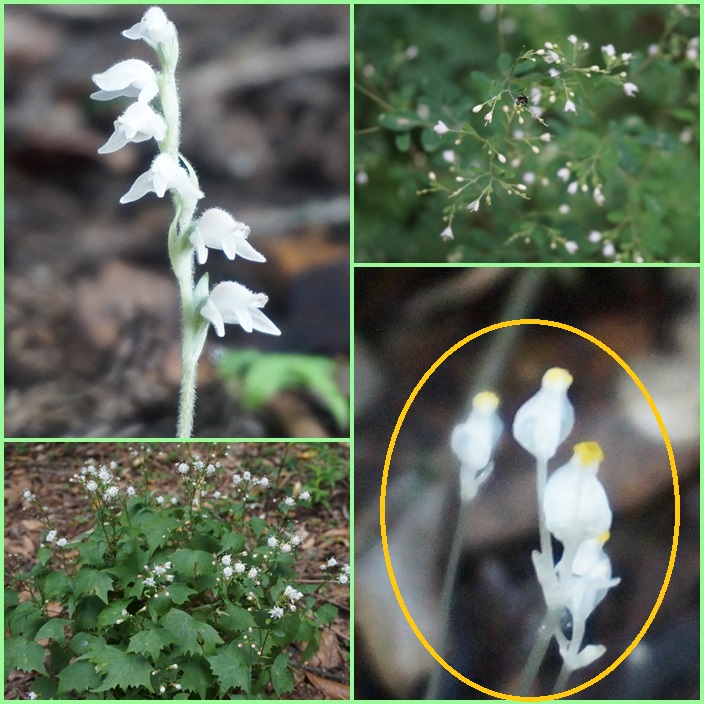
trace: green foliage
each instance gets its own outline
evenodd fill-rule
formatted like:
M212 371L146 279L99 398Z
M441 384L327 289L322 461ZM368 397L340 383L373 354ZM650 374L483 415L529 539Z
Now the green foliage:
M5 677L15 670L36 674L31 689L41 698L112 699L190 699L268 698L292 691L294 679L287 650L295 642L304 644L306 656L319 642L319 631L331 610L325 605L315 613L315 599L296 589L295 553L302 540L295 535L296 502L280 493L274 482L253 471L228 477L228 496L208 485L219 470L211 461L176 462L183 493L173 503L157 495L145 466L145 490L127 493L109 469L88 464L73 480L81 486L95 511L95 527L69 544L48 525L41 560L29 572L12 572L5 593ZM43 522L50 519L34 497L30 502ZM262 503L276 507L266 520L260 516ZM31 596L20 603L19 594Z
M699 261L699 85L698 6L535 6L364 5L355 7L355 172L355 248L357 261L456 262ZM441 121L449 129L434 131ZM527 105L521 105L518 96L526 95Z
M238 396L247 407L254 408L260 407L279 391L301 389L311 394L330 412L339 428L344 429L349 426L349 401L345 395L340 392L336 378L339 372L335 361L326 357L309 355L263 353L256 350L228 350L223 353L218 361L218 369L229 388L234 388Z

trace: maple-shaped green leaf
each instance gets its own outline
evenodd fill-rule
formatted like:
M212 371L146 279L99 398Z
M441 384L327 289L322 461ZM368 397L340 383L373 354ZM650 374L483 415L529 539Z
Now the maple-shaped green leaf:
M224 630L233 633L240 633L246 631L247 629L256 627L256 623L253 615L245 608L234 604L230 604L220 618L217 624Z
M294 679L289 667L289 657L288 653L282 652L275 659L271 668L271 678L272 684L277 694L280 695L293 690Z
M173 582L168 587L168 592L169 594L168 599L170 599L173 604L180 605L187 601L190 596L199 592L189 587L185 583Z
M188 614L178 609L172 609L159 620L159 624L167 630L174 637L174 642L179 643L179 652L194 655L204 653L213 653L217 644L223 643L222 639L214 628L207 624L196 620Z
M213 672L219 681L222 695L230 689L240 689L249 694L251 686L251 666L243 661L243 649L238 648L235 643L231 643L218 650L218 654L207 657Z
M57 618L52 618L41 627L35 636L34 640L37 641L44 639L50 639L62 644L65 642L65 632L64 627L73 623L71 619Z
M192 657L181 665L182 675L178 681L186 692L194 692L198 694L200 699L206 699L207 690L212 681L212 676L207 662L201 657Z
M71 584L71 580L65 573L56 571L50 571L44 578L44 588L43 592L46 599L53 600L64 595L69 591Z
M118 687L125 691L129 688L143 686L151 692L152 688L150 680L150 674L153 668L147 660L140 655L129 654L115 647L105 645L101 638L102 642L96 641L88 648L88 660L94 664L97 672L105 675L102 685L93 691L99 692L110 690Z
M107 626L114 625L119 621L123 621L126 617L122 612L131 604L131 600L123 600L115 601L101 611L98 617L98 625L102 628Z
M13 670L21 670L27 672L38 672L42 674L47 675L44 662L47 653L39 644L29 640L22 636L14 636L4 640L4 651L5 673L6 677Z
M156 661L161 650L175 641L172 636L166 629L157 627L150 630L142 631L131 637L127 651L140 654L147 654L151 656L152 660Z
M73 691L80 693L86 691L92 690L101 684L101 678L95 670L95 666L89 662L83 661L76 661L63 669L59 675L59 684L57 692L58 695Z
M109 604L108 593L112 587L113 581L109 575L99 570L88 567L82 567L76 576L74 582L74 592L76 596L90 595L93 594L97 595L104 603Z
M215 569L212 564L213 560L212 554L201 550L179 549L171 554L170 559L173 563L175 571L187 577L194 577L196 574L200 576L206 574L213 573Z

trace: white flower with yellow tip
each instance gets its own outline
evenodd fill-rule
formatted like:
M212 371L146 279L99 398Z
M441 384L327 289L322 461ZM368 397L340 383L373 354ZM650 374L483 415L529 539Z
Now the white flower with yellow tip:
M574 424L574 409L567 396L567 392L573 381L571 374L562 368L555 367L547 370L542 379L541 389L519 408L514 420L513 435L520 445L538 459L546 462L553 457L559 446L570 433Z
M466 421L454 428L451 439L451 447L462 463L460 474L462 501L468 501L474 498L481 483L485 481L493 468L492 455L502 431L502 423L497 414L499 399L495 393L485 391L477 394L472 400L472 409Z
M543 503L547 528L568 550L568 546L574 546L574 551L583 541L597 537L611 528L612 514L605 490L596 475L600 464L604 457L600 446L594 442L582 442L574 446L574 455L568 463L554 472L547 481Z

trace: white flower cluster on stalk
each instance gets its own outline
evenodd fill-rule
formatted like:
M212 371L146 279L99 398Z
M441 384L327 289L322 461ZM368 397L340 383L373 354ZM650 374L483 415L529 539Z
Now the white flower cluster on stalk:
M543 625L547 637L543 638L544 649L555 637L564 663L558 682L561 687L573 671L591 664L606 652L603 645L583 645L587 619L612 587L621 581L613 577L611 563L603 548L610 535L612 513L607 495L597 476L598 467L605 457L597 442L581 442L575 445L573 459L548 476L548 464L573 429L576 414L567 394L573 380L570 373L558 367L545 371L540 389L517 410L512 427L514 439L536 459L537 490L539 514L540 550L533 551L532 558L547 610ZM460 475L461 500L468 503L476 497L479 487L489 476L493 468L493 455L501 435L502 425L497 413L499 401L495 394L486 391L475 395L468 419L453 429L450 445L461 462ZM554 559L551 536L563 545L559 559Z
M194 169L180 152L180 111L175 72L179 54L177 30L160 7L152 7L146 11L141 21L122 34L129 39L144 41L155 50L160 64L159 72L143 60L128 59L92 77L99 90L90 95L93 99L103 101L125 96L136 99L114 122L114 133L98 151L103 154L114 152L130 142L137 143L155 139L160 153L153 159L149 170L139 176L120 202L130 203L152 192L161 198L169 191L173 199L175 216L169 230L168 249L171 264L179 284L182 313L182 382L177 433L179 437L191 437L193 422L197 363L204 346L208 325L212 324L218 336L225 336L224 324L238 324L247 332L258 331L279 336L280 330L261 310L269 300L265 294L253 292L236 281L220 282L210 290L207 273L194 285L194 255L202 265L207 261L208 249L220 250L231 260L239 257L261 263L266 260L248 241L250 228L222 209L212 207L196 218L197 203L203 196ZM153 100L158 103L157 108L152 107Z

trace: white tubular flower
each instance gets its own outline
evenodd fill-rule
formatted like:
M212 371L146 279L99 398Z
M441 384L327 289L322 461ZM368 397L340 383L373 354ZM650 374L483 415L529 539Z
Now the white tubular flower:
M191 182L187 171L179 165L176 159L167 153L157 155L153 161L150 170L138 177L131 188L119 201L123 204L132 202L151 192L155 192L158 197L164 197L166 190L175 190L183 196L196 200L203 197L203 193L198 190Z
M154 138L158 141L162 141L166 134L167 126L162 116L155 112L147 103L137 102L128 107L124 113L114 121L115 131L106 144L97 151L102 154L116 151L129 142L139 143Z
M90 95L92 99L103 101L123 96L137 98L139 102L148 103L157 95L159 91L155 72L149 64L141 60L129 59L118 63L103 73L93 75L92 80L101 90Z
M438 122L433 128L433 129L439 137L440 136L448 132L449 128L442 121L438 121Z
M142 39L154 48L159 44L174 40L177 35L175 25L169 21L165 13L158 7L151 7L144 15L141 21L129 29L122 32L123 36L135 40Z
M568 99L565 104L564 111L567 112L574 112L576 115L576 107L573 101L569 99Z
M190 237L191 242L197 250L199 263L204 264L207 260L208 252L206 248L221 249L230 260L234 260L237 254L246 259L258 262L265 262L265 258L248 243L247 238L250 233L250 228L237 220L224 210L216 208L211 208L203 213L197 223L196 228Z
M447 226L440 234L440 238L444 241L450 241L454 239L454 235L451 226Z
M474 498L481 483L486 480L493 468L492 455L502 431L502 424L496 412L499 402L498 396L490 392L481 392L475 396L472 402L472 409L467 420L454 428L451 438L451 447L462 463L460 472L461 494L462 501L469 501Z
M227 281L218 284L214 287L207 301L200 311L201 316L210 322L214 327L218 336L223 337L225 333L224 323L239 324L247 332L258 331L279 336L281 332L272 321L259 310L267 303L268 297L262 293L254 293L239 283Z
M543 504L547 529L565 546L565 551L574 553L583 542L607 532L611 528L612 514L604 488L596 476L603 454L599 445L594 442L585 442L575 445L573 458L549 477L546 486Z
M573 380L572 376L566 370L556 367L548 370L543 376L541 388L538 392L519 408L514 420L513 429L513 436L524 448L538 459L546 461L553 457L557 449L570 433L574 423L574 410L567 396L567 392Z

